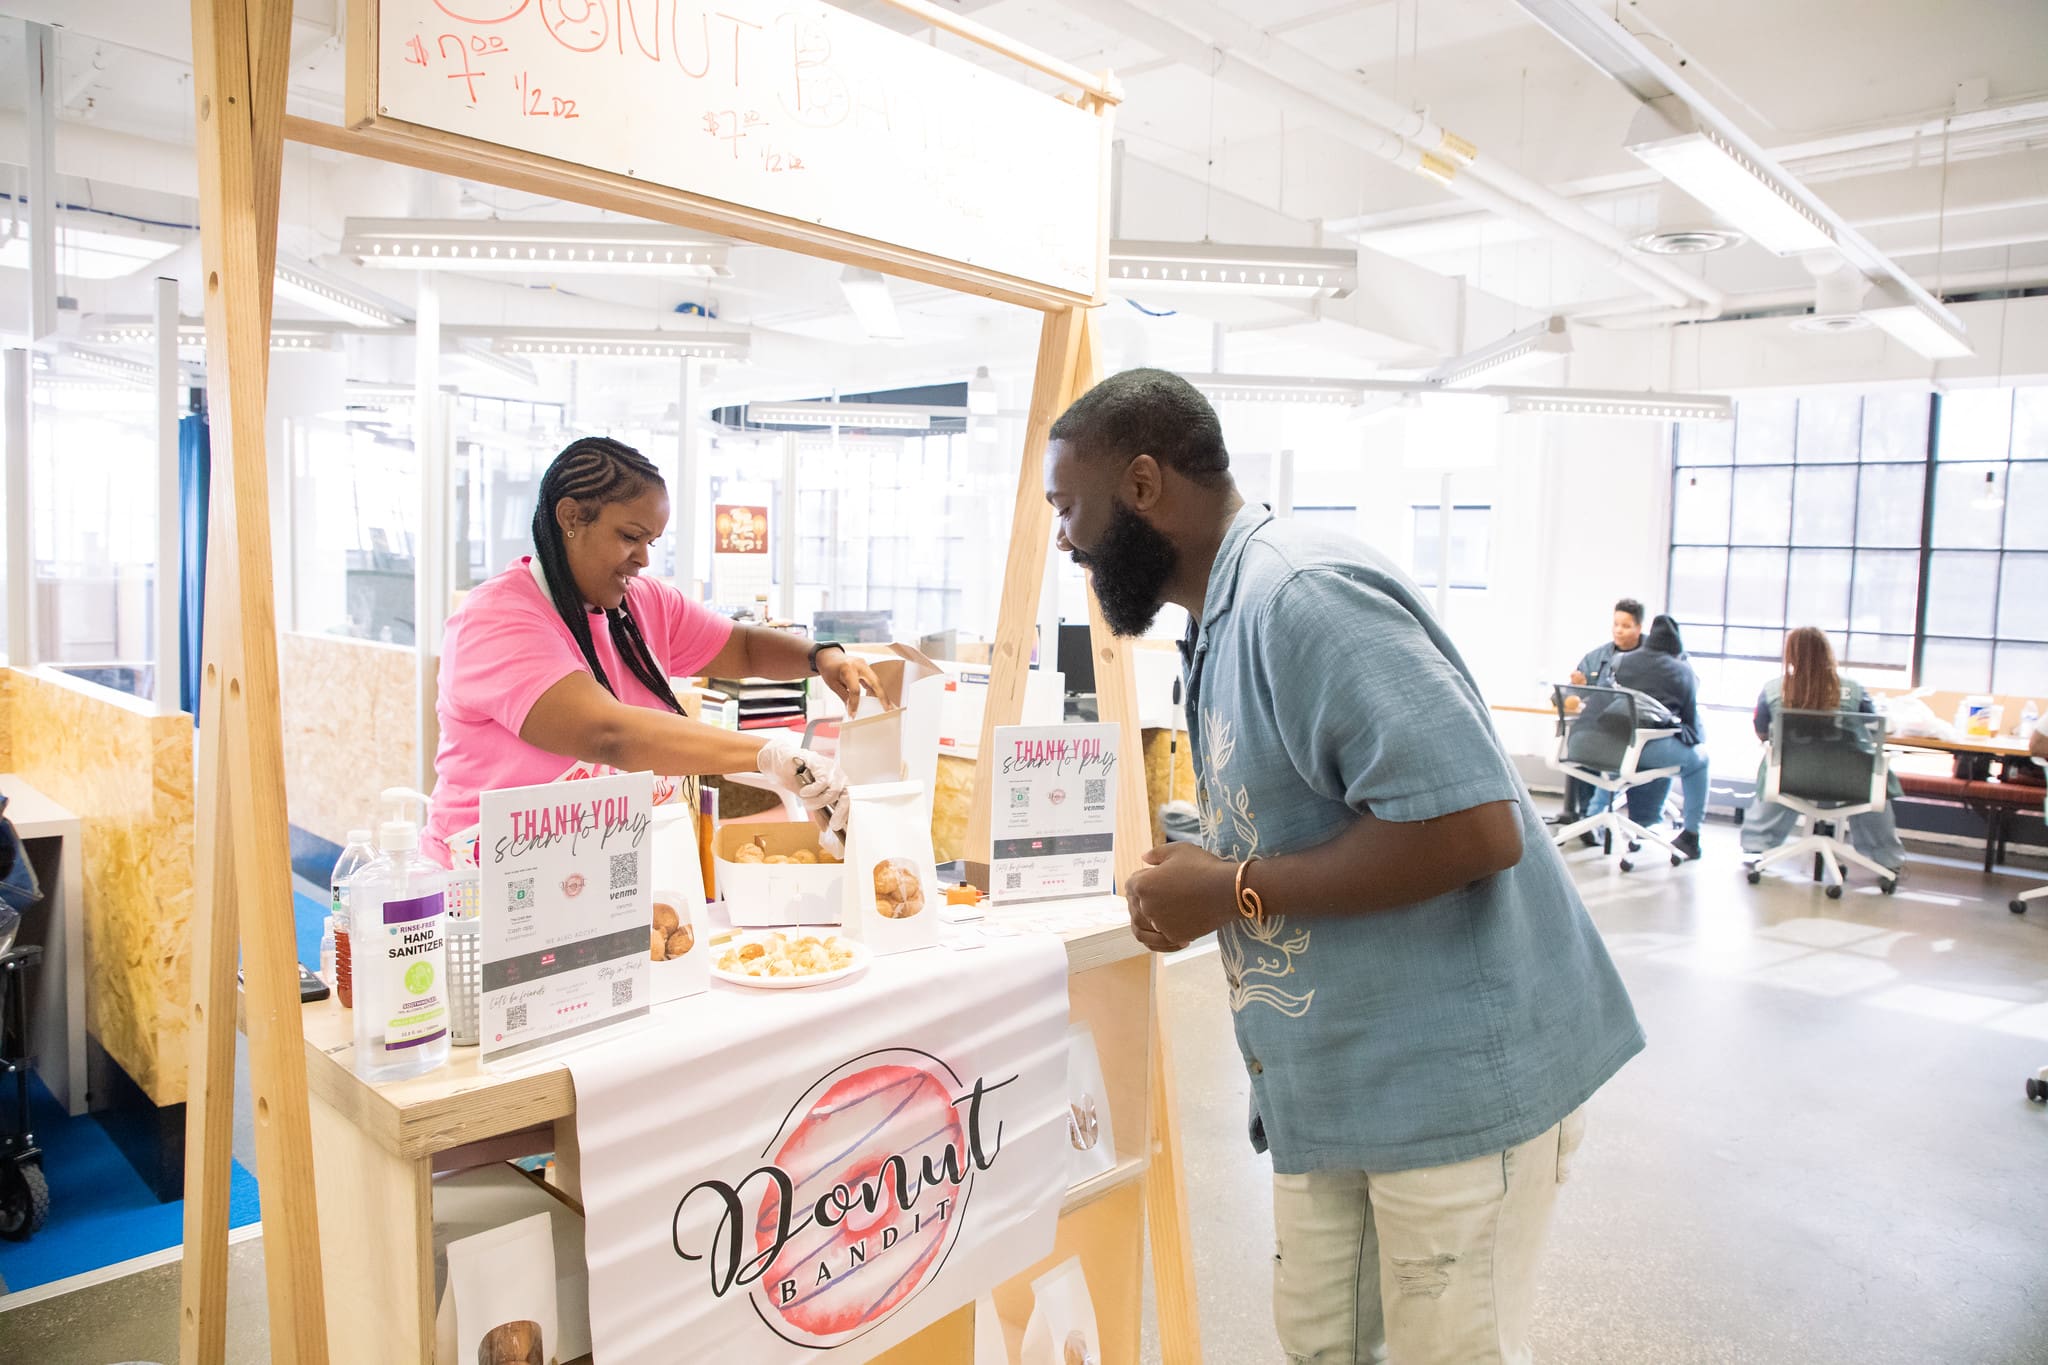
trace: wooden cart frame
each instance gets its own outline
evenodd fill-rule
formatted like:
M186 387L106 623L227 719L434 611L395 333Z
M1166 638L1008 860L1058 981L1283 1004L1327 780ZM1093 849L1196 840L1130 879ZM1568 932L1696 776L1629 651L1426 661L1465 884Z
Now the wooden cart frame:
M273 1361L294 1365L348 1355L352 1337L325 1306L308 1076L333 1089L332 1060L310 1044L298 994L285 804L267 470L262 453L283 144L289 140L556 197L897 275L1036 309L1044 313L976 775L977 791L986 790L994 755L993 728L1020 721L1052 518L1041 487L1050 424L1099 374L1089 297L845 232L377 116L374 85L377 0L349 0L349 127L287 116L291 0L191 0L205 303L214 461L198 784L198 888L202 913L195 919L180 1359L192 1365L224 1360L230 1142L237 1012L249 1037ZM1158 967L1130 957L1101 978L1122 983L1118 1019L1144 1026L1149 1077L1143 1160L1120 1197L1096 1200L1061 1225L1093 1216L1089 1235L1136 1239L1135 1203L1146 1207L1162 1350L1171 1365L1200 1362L1171 1073L1158 1019ZM1117 872L1125 877L1151 842L1131 660L1089 599L1102 719L1123 725ZM920 0L886 0L893 7L1059 81L1100 121L1097 281L1106 247L1111 111L1121 96L1111 75L1085 72ZM956 1315L898 1349L903 1360L969 1360ZM416 1151L409 1166L351 1134L343 1150L403 1181L424 1180ZM990 840L987 803L974 802L967 856L986 865ZM387 1227L366 1207L347 1230L352 1236L414 1237L417 1226ZM353 1312L410 1312L396 1304L354 1304ZM1136 1323L1136 1301L1104 1305ZM237 949L247 984L237 1000Z

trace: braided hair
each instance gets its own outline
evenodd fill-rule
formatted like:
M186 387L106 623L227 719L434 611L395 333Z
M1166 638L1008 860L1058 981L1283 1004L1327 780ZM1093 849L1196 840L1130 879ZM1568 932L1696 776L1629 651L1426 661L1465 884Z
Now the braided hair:
M595 653L589 612L575 584L555 509L563 498L574 499L586 509L580 518L586 525L596 519L595 506L629 501L663 482L656 466L633 448L608 437L584 437L565 447L550 465L542 479L532 525L533 541L554 607L570 631L598 683L616 697L618 693ZM655 661L639 626L623 598L619 606L605 611L612 640L628 669L648 691L679 715L683 710L665 675Z

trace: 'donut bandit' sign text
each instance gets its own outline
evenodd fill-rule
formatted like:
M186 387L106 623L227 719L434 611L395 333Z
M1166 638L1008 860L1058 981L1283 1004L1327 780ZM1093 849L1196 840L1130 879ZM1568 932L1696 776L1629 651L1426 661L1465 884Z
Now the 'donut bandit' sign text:
M682 1261L707 1264L714 1297L747 1290L764 1325L793 1345L828 1350L871 1331L935 1278L970 1214L974 1181L1001 1157L1003 1124L992 1118L988 1098L1018 1078L977 1078L969 1085L941 1060L915 1049L891 1049L852 1060L823 1077L794 1105L757 1167L734 1180L702 1179L678 1201L672 1223L672 1244ZM708 1241L686 1242L685 1213L702 1201L717 1209L717 1223Z

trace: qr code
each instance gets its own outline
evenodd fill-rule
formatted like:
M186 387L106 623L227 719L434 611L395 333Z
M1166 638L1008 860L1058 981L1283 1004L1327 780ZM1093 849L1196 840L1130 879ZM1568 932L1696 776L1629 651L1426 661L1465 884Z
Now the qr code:
M529 878L510 880L507 887L507 911L515 911L532 906L534 895L534 878Z
M1082 869L1082 887L1087 888L1094 888L1100 885L1100 868L1091 868Z
M1086 779L1084 783L1084 805L1098 805L1106 803L1106 779Z
M634 981L630 978L613 981L611 992L611 1006L618 1007L628 1005L632 1002Z
M528 1023L528 1006L524 1003L510 1006L506 1010L505 1027L508 1031L524 1029Z
M1005 874L1004 883L1004 889L1008 891L1022 890L1022 871L1010 871Z
M1011 804L1013 808L1023 808L1029 806L1031 787L1024 785L1014 785L1011 790Z
M612 854L610 861L610 891L614 893L636 891L638 884L638 857L635 852Z

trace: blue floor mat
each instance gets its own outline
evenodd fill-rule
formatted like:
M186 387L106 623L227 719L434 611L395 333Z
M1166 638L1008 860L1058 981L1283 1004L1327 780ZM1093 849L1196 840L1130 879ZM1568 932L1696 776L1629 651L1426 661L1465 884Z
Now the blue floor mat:
M299 962L316 972L320 969L319 944L330 907L326 901L295 890L294 896L295 932Z
M25 1243L0 1242L0 1278L10 1293L93 1270L179 1244L182 1238L182 1200L160 1204L93 1117L68 1117L37 1078L31 1075L31 1119L51 1189L51 1219L40 1233ZM295 947L300 961L316 971L319 966L319 943L329 909L326 899L294 890ZM231 1170L230 1221L235 1228L257 1221L260 1215L256 1180L237 1162Z
M93 1117L69 1117L35 1076L30 1075L31 1119L51 1193L50 1219L36 1236L21 1243L0 1241L0 1276L11 1293L175 1246L182 1240L183 1201L159 1202ZM230 1170L230 1224L238 1227L257 1221L260 1215L256 1181L238 1162Z

